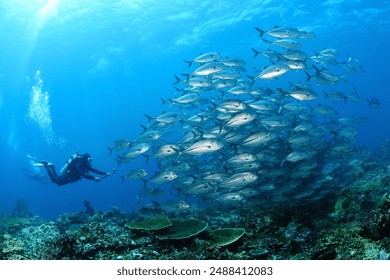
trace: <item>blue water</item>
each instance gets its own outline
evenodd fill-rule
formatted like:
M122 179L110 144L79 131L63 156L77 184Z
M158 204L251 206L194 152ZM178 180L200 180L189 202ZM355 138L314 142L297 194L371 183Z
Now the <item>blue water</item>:
M32 170L26 154L53 161L59 170L70 155L78 151L88 151L94 158L93 167L108 171L117 166L114 157L109 156L107 146L111 146L115 139L124 138L134 139L143 131L140 125L146 123L145 113L155 117L168 107L161 107L161 98L172 98L175 92L173 85L175 75L189 72L185 60L191 60L203 52L215 51L227 56L243 58L251 67L261 68L265 66L265 58L254 59L251 47L264 48L264 42L259 41L255 26L268 29L276 25L286 25L317 33L317 37L304 42L304 50L311 54L324 48L333 48L359 59L366 72L349 76L350 85L340 85L341 89L355 87L365 102L358 104L341 104L333 106L345 116L369 117L369 122L358 126L357 146L365 146L374 151L390 136L388 122L390 118L389 54L390 40L390 1L356 0L303 1L275 0L262 1L242 0L238 1L158 0L129 1L107 0L45 0L2 0L0 4L0 164L0 212L10 212L18 200L28 201L32 213L51 220L62 213L85 210L81 201L88 200L96 210L109 210L114 205L126 212L139 208L145 201L138 205L135 197L143 183L121 182L119 175L125 175L129 169L144 167L144 161L137 160L119 169L117 175L97 183L85 180L62 187L28 179L21 171L22 167ZM380 99L382 108L370 109L364 99L373 97ZM167 196L176 196L172 190Z

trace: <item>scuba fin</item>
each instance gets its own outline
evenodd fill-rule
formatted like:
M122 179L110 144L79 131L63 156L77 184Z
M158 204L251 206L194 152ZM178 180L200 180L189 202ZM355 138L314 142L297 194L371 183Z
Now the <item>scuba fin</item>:
M30 160L34 162L33 166L39 167L43 167L47 165L53 165L53 164L48 162L44 160L39 160L35 158L30 155L27 154L27 156Z
M31 161L36 162L32 165L39 167L43 167L47 161L41 160L39 160L31 156L32 155L27 154L27 156Z
M27 154L27 157L31 160L37 163L40 163L40 161L31 156L32 155Z

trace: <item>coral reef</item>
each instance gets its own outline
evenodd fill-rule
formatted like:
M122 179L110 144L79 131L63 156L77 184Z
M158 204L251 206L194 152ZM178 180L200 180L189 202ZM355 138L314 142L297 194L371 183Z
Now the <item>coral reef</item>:
M0 220L0 259L103 259L138 260L159 259L163 260L180 259L323 259L357 260L374 259L389 259L390 245L390 198L389 175L386 162L380 165L360 162L357 169L359 176L338 191L315 201L302 199L298 202L272 205L262 208L243 204L238 207L226 206L226 208L209 206L174 215L145 218L135 213L123 213L116 206L106 212L94 210L89 202L84 202L85 211L77 213L63 213L54 221L43 221L32 214L24 215L20 213L28 213L24 203L19 203L12 215L3 214ZM15 216L16 212L24 216Z
M215 246L220 247L229 245L235 242L242 237L245 233L245 229L241 228L223 228L225 229L220 229L212 231L211 234L211 238Z
M159 239L184 239L195 236L196 235L203 231L208 227L207 223L201 220L192 218L190 219L185 220L181 220L175 219L176 220L171 220L172 224L170 227L166 228L166 230L163 229L162 233L155 236Z
M125 226L130 229L143 230L159 230L168 227L172 225L172 223L167 217L163 216L159 216L159 217L152 218L142 221L138 222L128 223Z

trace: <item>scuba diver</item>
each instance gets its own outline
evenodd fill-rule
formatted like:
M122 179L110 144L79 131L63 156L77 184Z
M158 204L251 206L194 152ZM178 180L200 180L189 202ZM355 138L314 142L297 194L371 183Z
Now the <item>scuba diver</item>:
M96 169L91 166L92 157L87 153L82 154L80 153L76 153L70 158L61 170L60 175L57 174L54 164L46 161L45 160L41 161L33 159L32 157L28 155L29 158L34 161L40 166L44 166L52 182L60 186L73 182L80 180L81 178L85 178L89 180L93 180L97 182L104 178L112 175L113 173L108 172L100 171ZM104 176L100 177L95 177L87 173L91 172Z

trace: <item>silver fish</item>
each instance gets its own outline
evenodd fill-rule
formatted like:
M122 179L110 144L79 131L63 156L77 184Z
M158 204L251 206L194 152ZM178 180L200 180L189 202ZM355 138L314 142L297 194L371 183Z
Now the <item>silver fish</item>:
M178 173L186 172L186 171L190 170L191 167L190 166L187 162L176 162L176 163L170 166L169 169L177 174Z
M224 69L226 66L220 62L209 62L205 64L196 69L192 74L192 75L201 76L205 76L213 74L218 72Z
M154 197L158 197L164 195L165 193L165 191L163 189L159 188L152 188L145 186L144 187L142 190L142 194L148 196Z
M282 56L288 59L288 60L299 61L303 61L307 59L308 57L306 53L300 50L289 50L284 53L280 54Z
M379 99L375 97L370 98L372 99L366 99L368 103L370 108L377 109L379 109L381 107L381 103Z
M131 147L128 152L127 152L121 156L117 156L117 159L118 163L124 163L128 162L136 157L145 153L149 150L151 146L149 144L145 143L140 143Z
M217 109L220 108L222 108L226 110L231 113L234 113L239 112L245 110L247 106L242 102L237 100L230 100L224 102L217 107Z
M268 131L261 131L253 133L243 140L241 144L245 146L256 146L267 143L272 140L276 138L276 135Z
M347 98L347 97L343 91L333 89L328 92L323 92L325 93L325 97L335 102L343 100L344 102Z
M275 115L271 115L271 116L264 118L260 121L264 124L270 127L275 128L287 127L290 126L291 122L288 119L281 116Z
M220 71L215 73L212 75L213 79L228 80L236 80L242 76L238 73L238 72L234 70L235 71L228 69L224 69Z
M185 115L183 113L179 112L166 112L156 117L155 120L159 122L168 123L168 124L170 123L177 122L183 119Z
M187 211L190 209L190 205L185 201L181 200L181 201L168 200L168 201L164 203L159 205L158 208L164 212L169 213L178 213L182 212Z
M184 150L183 153L193 155L201 155L213 152L220 150L223 146L224 145L220 142L216 140L211 139L209 140L201 140L193 144Z
M220 183L222 183L225 179L226 181L227 175L223 173L212 173L208 175L207 174L204 178L203 176L203 180L207 181L211 180L209 181L214 181Z
M173 144L165 144L167 145L160 146L157 151L153 156L157 158L164 158L173 156L177 154L178 153L180 148L177 145Z
M134 170L130 170L126 175L121 177L123 182L124 178L125 179L135 180L140 179L148 175L147 171L144 169L132 169Z
M286 27L280 27L278 26L265 31L259 28L255 27L256 30L260 33L259 36L260 37L261 37L265 34L267 34L277 38L294 38L298 36L300 31L297 28L285 26Z
M224 140L229 143L236 144L240 143L241 141L247 137L248 137L248 132L245 131L239 132L235 130L229 133L225 136Z
M188 194L197 195L208 193L212 192L214 188L212 184L210 182L204 181L199 181L189 187L184 189L184 192Z
M243 203L245 201L244 196L243 196L239 193L227 193L220 196L216 199L217 202L229 204Z
M146 131L139 136L135 139L134 143L143 143L150 142L154 141L158 139L162 136L161 132L154 130L148 130L150 131Z
M212 84L215 89L219 89L232 87L236 85L235 81L233 80L216 79L213 79L212 82Z
M278 77L286 73L290 70L290 67L284 64L276 64L271 66L270 66L263 70L256 78L257 79L273 79Z
M205 63L209 62L214 61L220 58L222 56L217 52L207 52L202 54L201 54L192 61L185 61L190 64L189 65L190 67L193 62L201 63Z
M301 43L298 41L290 39L279 39L274 41L270 41L263 39L261 39L267 43L267 46L271 44L287 49L298 49L301 47Z
M326 116L333 116L337 115L336 111L331 107L323 104L317 104L313 109L313 111L321 115Z
M238 193L246 198L252 197L260 194L260 191L256 189L252 188L246 188L244 189L243 189L239 191L238 192Z
M334 57L339 55L339 51L335 49L329 48L328 48L321 50L319 53L319 55L327 57Z
M133 142L127 139L119 139L114 141L114 145L112 147L108 147L111 156L113 150L119 151L129 147L131 144Z
M240 188L244 186L246 186L255 181L259 178L257 175L251 172L244 172L240 173L234 174L225 180L219 187L232 189L233 188Z
M248 86L244 85L238 85L240 86L236 86L228 90L227 92L235 95L248 94L252 91L252 88Z
M188 104L197 102L200 98L200 94L196 93L187 93L189 94L185 94L177 98L171 99L168 100L171 102L169 103L178 105L183 104Z
M266 100L258 99L260 100L253 101L251 100L247 102L248 106L256 110L257 111L269 111L276 110L276 106L275 102L273 102Z
M230 165L238 165L249 162L252 162L256 160L256 156L252 154L248 153L242 153L233 156L226 161L227 164Z
M231 67L241 67L245 65L247 65L246 64L245 60L237 58L226 58L218 60L225 65Z
M289 137L288 142L292 144L299 145L306 145L310 144L313 140L313 137L305 133L301 132L301 133L294 134Z
M283 64L288 66L291 70L305 70L307 67L306 63L302 61L292 60L284 62L283 63Z
M256 115L251 113L246 112L242 112L237 114L229 120L226 124L227 127L238 127L246 124L252 121L256 118Z
M298 38L305 39L311 39L316 37L315 33L313 32L308 31L304 31L300 30L296 37Z
M172 171L161 171L163 172L158 172L148 180L146 181L151 182L157 184L162 184L169 183L176 179L177 178L177 174Z
M285 160L288 161L292 162L296 162L304 160L310 158L311 156L310 154L304 151L293 151L287 156Z
M304 89L298 88L288 92L288 95L293 97L298 100L302 101L303 100L312 100L317 98L317 94L312 90L308 89Z

